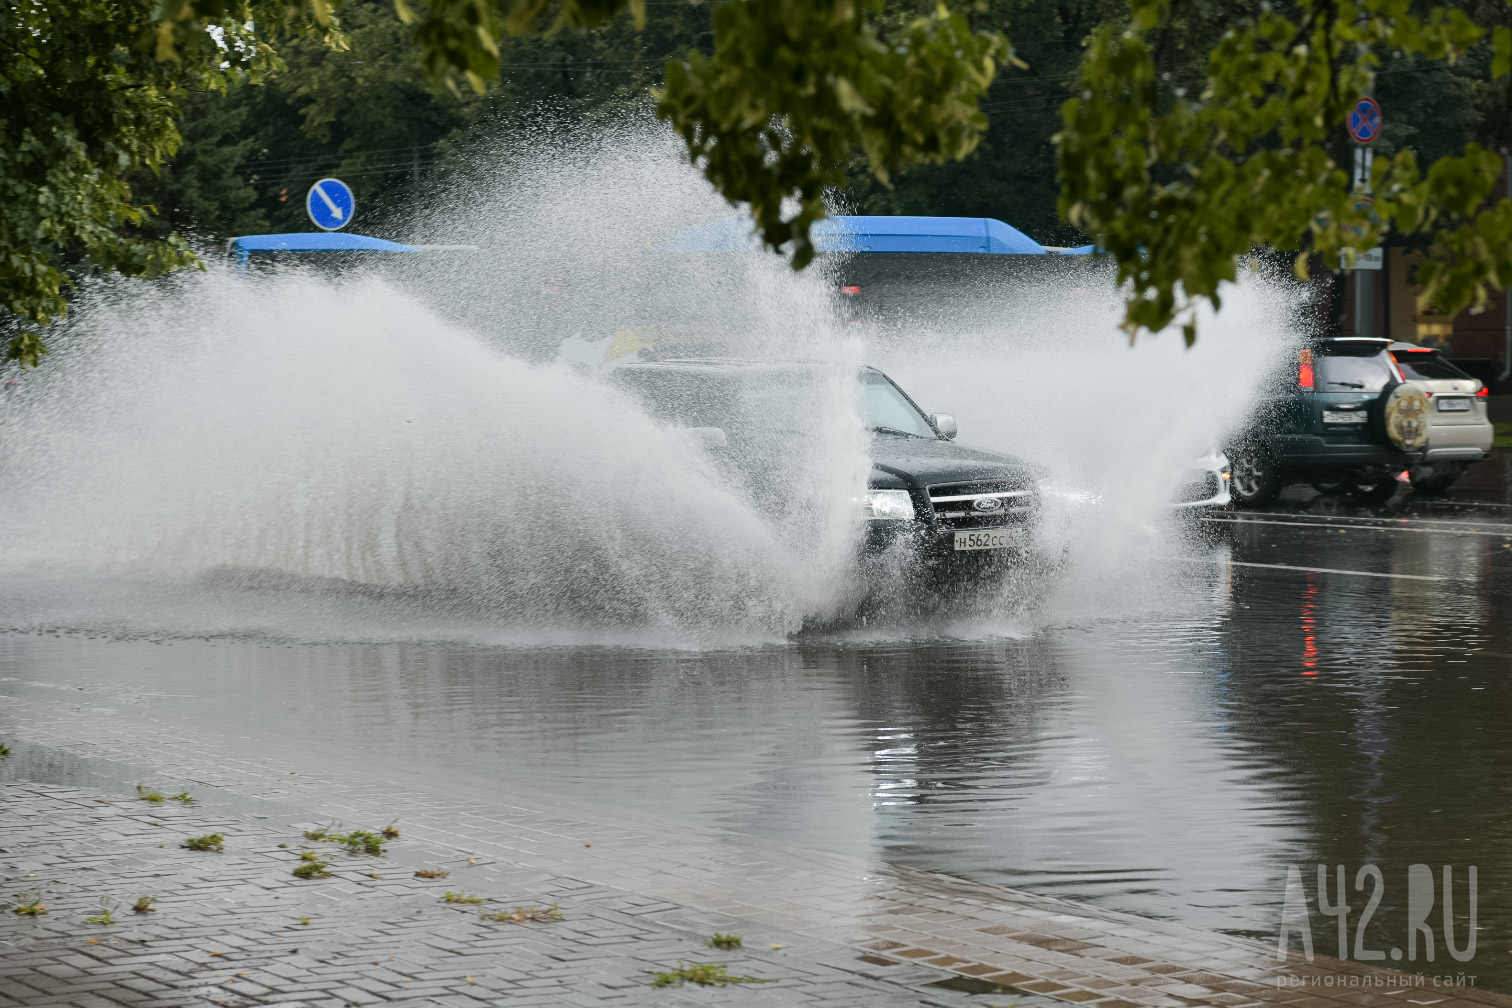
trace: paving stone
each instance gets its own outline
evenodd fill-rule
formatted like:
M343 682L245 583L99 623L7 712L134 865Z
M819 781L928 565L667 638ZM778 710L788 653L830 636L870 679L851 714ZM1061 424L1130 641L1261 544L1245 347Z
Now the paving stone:
M497 892L506 881L512 895L484 906L502 909L543 900L561 906L561 924L484 922L475 908L438 905L439 886L383 863L321 848L340 878L323 886L286 877L307 845L283 823L188 809L163 809L178 834L222 832L227 851L201 859L158 844L161 826L98 793L11 781L0 784L0 796L8 815L0 871L7 883L23 881L47 901L47 915L21 923L11 952L0 958L6 1005L159 1008L199 1005L280 1005L286 1008L387 1004L448 1008L502 1001L523 1008L531 1004L614 1005L649 991L649 969L707 953L698 934L636 914L649 907L677 911L676 905L515 866L491 866L470 877L468 887ZM865 978L807 964L734 960L744 972L782 975L784 984L813 987L807 1003L878 1003L876 987ZM124 901L126 894L161 893L153 914L122 914L114 926L85 925L82 918L97 912L102 887ZM383 886L365 885L344 873L373 867L392 873ZM914 992L901 988L889 992L898 1004L930 1003ZM431 843L410 853L426 858L459 854ZM654 1004L705 1003L703 996L686 993ZM844 962L848 951L822 942L825 957ZM705 915L709 931L732 925L717 915ZM736 996L739 1004L796 1003ZM132 858L113 857L113 848L132 848ZM98 877L79 879L85 861Z
M1346 989L1278 989L1271 947L1058 900L699 828L658 824L539 796L464 788L327 751L292 751L139 715L0 696L0 727L12 738L64 757L87 752L92 780L120 779L118 791L15 780L0 763L0 872L6 883L45 894L50 914L21 924L0 965L8 977L42 992L65 982L81 1001L108 990L136 1008L220 999L225 1005L466 1004L590 1003L640 1005L976 1005L1011 999L1022 1005L1125 1002L1145 1008L1199 1004L1296 1003L1317 995L1330 1006L1378 1004L1378 994ZM337 820L370 828L398 818L405 832L383 859L352 855L300 836L303 829ZM731 971L781 980L761 987L649 989L649 973L681 960L730 962ZM558 902L566 919L558 925L483 922L476 908L441 905L446 888L499 897L485 908ZM158 912L111 926L83 925L103 896L126 901L144 893L159 896ZM130 792L135 779L196 793L202 805L143 808ZM290 875L301 848L320 849L336 877L301 882ZM1512 999L1478 990L1444 992L1439 1008L1512 1004ZM749 947L738 954L712 953L701 942L715 930L745 934ZM1389 975L1357 964L1321 962L1297 976ZM190 852L178 846L184 836L225 833L225 853ZM141 961L134 975L164 985L167 993L131 988L120 965ZM453 876L432 882L412 877L415 868L442 866ZM898 967L861 959L872 948ZM98 943L103 933L120 935L120 947Z

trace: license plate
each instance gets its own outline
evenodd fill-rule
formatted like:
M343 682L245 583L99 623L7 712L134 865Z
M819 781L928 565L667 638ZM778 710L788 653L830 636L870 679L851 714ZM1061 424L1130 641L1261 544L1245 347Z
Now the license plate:
M1471 400L1463 398L1441 398L1437 400L1437 409L1444 412L1455 411L1469 411L1471 408Z
M1368 420L1365 412L1341 411L1327 411L1323 412L1323 422L1333 424L1349 424L1364 423Z
M1011 528L975 531L958 531L954 533L954 547L956 551L1001 549L1022 546L1026 538L1024 530Z

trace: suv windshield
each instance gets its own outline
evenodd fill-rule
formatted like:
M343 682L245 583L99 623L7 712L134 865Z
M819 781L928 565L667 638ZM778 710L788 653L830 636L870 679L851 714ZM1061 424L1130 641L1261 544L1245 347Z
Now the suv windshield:
M889 379L875 371L868 370L864 375L860 407L864 422L869 429L886 433L897 433L928 438L935 438L937 434L920 412Z
M1470 376L1449 361L1439 351L1424 349L1419 350L1400 350L1392 352L1394 357L1407 379L1428 380L1446 379L1453 380L1472 380Z
M1316 384L1317 391L1360 391L1374 393L1382 390L1395 378L1382 347L1374 344L1358 345L1325 345L1321 346L1315 356Z
M806 416L821 416L824 408L818 397L826 394L818 375L797 370L741 372L735 369L628 368L611 372L611 380L636 395L654 416L681 426L770 431L804 429ZM860 377L861 393L859 405L863 422L869 430L933 439L938 435L914 405L883 374L867 368Z

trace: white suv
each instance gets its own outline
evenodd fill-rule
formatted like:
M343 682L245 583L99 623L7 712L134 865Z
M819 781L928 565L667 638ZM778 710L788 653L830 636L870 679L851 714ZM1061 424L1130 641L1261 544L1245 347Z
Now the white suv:
M1485 458L1494 441L1494 429L1487 415L1487 390L1483 383L1460 370L1438 350L1403 342L1393 342L1388 348L1404 379L1427 393L1431 405L1428 445L1424 460L1409 467L1409 474L1413 488L1422 491L1436 492L1447 489L1463 472L1465 465Z

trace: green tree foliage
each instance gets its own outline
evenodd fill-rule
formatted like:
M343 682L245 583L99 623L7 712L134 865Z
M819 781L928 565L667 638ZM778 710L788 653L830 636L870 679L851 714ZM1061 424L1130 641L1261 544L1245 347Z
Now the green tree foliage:
M308 228L303 199L311 182L335 174L354 187L366 230L387 235L389 213L424 200L437 176L461 167L494 136L530 125L544 113L556 119L595 120L647 109L649 89L660 81L665 60L709 41L708 7L678 2L638 29L628 17L580 31L504 38L500 79L481 96L466 88L454 91L425 77L412 31L394 18L391 0L350 0L341 9L341 25L348 48L336 51L313 40L299 40L279 47L286 67L262 87L233 89L185 112L183 157L197 155L196 130L219 132L231 118L243 123L245 151L220 184L207 180L205 194L250 195L256 220L229 231L216 222L196 230L219 237L262 230L286 231ZM149 188L143 194L164 213L187 193Z
M1479 55L1495 77L1506 76L1512 56L1512 32L1499 26L1490 37L1457 8L1436 8L1414 17L1406 0L1308 0L1289 14L1265 6L1226 29L1195 79L1158 70L1156 52L1160 30L1169 17L1169 0L1130 0L1130 19L1101 26L1091 38L1075 94L1063 109L1063 128L1057 138L1064 215L1117 257L1120 280L1130 285L1125 325L1131 334L1180 321L1188 343L1195 339L1194 307L1202 298L1217 303L1220 283L1234 279L1238 261L1258 245L1295 251L1299 277L1314 252L1329 264L1375 246L1388 226L1408 235L1432 232L1431 258L1418 272L1425 300L1451 312L1471 303L1483 306L1490 286L1512 286L1512 201L1487 201L1503 166L1499 155L1473 142L1423 168L1411 148L1377 160L1373 172L1374 214L1359 205L1337 142L1348 108L1371 87L1384 53L1450 65Z
M667 64L656 111L685 139L691 157L702 165L711 182L732 201L748 203L763 240L772 248L790 248L795 266L804 266L813 255L807 228L824 214L824 190L844 183L852 148L860 148L872 173L882 181L918 163L954 160L972 151L987 125L976 105L1009 55L1006 39L996 32L974 30L965 18L939 3L920 16L889 25L882 0L731 0L714 7L712 53L694 50ZM480 93L501 68L501 40L506 37L598 26L627 11L638 28L646 22L645 0L433 0L420 12L397 0L401 17L414 25L429 75L453 83L462 79ZM783 205L796 200L797 211L789 217Z
M842 202L852 212L866 213L996 217L1007 221L1048 244L1080 244L1086 238L1059 218L1055 207L1059 196L1052 139L1060 124L1059 111L1081 58L1084 38L1099 24L1126 12L1124 0L985 0L968 11L972 24L982 29L1004 31L1012 37L1013 51L1024 64L1013 72L999 74L978 106L989 123L978 148L960 161L923 165L884 183L875 178L860 157L853 161ZM889 5L894 19L916 16L928 7L921 2Z
M445 156L543 105L582 118L616 113L654 91L657 108L724 195L750 204L764 240L804 264L825 193L841 186L860 210L998 215L1054 240L1096 239L1113 252L1131 289L1130 330L1189 320L1194 301L1212 297L1256 244L1323 256L1369 247L1388 229L1433 251L1423 274L1441 311L1483 299L1489 286L1507 285L1511 208L1485 199L1497 168L1489 147L1511 142L1506 1L1306 0L1264 7L1224 0L959 0L955 12L928 0L726 0L713 4L596 0L346 0L339 24L328 0L195 0L163 7L140 0L0 0L0 188L0 286L11 332L10 356L34 365L45 349L29 331L63 311L69 279L100 269L146 276L193 261L178 236L303 227L303 190L324 173L350 179L367 207L411 197ZM1390 105L1376 181L1378 221L1354 210L1341 125L1346 105L1372 78Z
M256 206L256 191L244 181L241 166L254 152L254 129L246 102L231 101L221 92L189 93L183 103L182 142L176 156L155 170L141 169L127 177L134 197L155 209L155 215L146 217L139 225L140 237L171 241L174 234L205 238L258 232L266 227L267 215ZM234 93L251 93L249 88Z
M1010 52L1001 34L973 30L965 18L943 7L894 27L879 22L882 0L769 0L725 4L714 11L714 54L690 53L685 61L668 63L665 84L659 93L658 114L671 122L716 188L733 201L747 202L763 240L772 248L791 247L794 266L804 267L815 252L807 234L810 225L825 214L823 200L826 190L843 184L852 148L860 148L873 175L882 182L918 163L954 161L973 151L986 129L986 116L976 107ZM783 204L796 198L797 212L788 217Z
M34 366L46 349L27 325L42 325L65 310L69 268L100 269L147 277L194 261L182 238L145 234L138 228L153 209L134 199L127 177L134 171L155 170L173 156L179 145L178 109L191 92L220 90L236 79L258 80L277 64L269 38L306 20L284 3L208 4L176 21L160 21L160 7L146 0L0 0L0 267L0 304L20 324L8 341L7 356Z
M391 199L397 188L407 192L428 169L433 145L466 122L466 106L445 88L428 80L420 68L411 30L396 19L391 0L354 0L340 8L344 47L334 48L315 38L301 38L279 48L287 67L265 87L244 89L228 97L228 104L245 105L252 128L253 151L244 164L244 181L258 192L258 203L272 230L287 231L309 227L304 208L305 190L323 175L336 175L351 183L360 202L370 209Z

